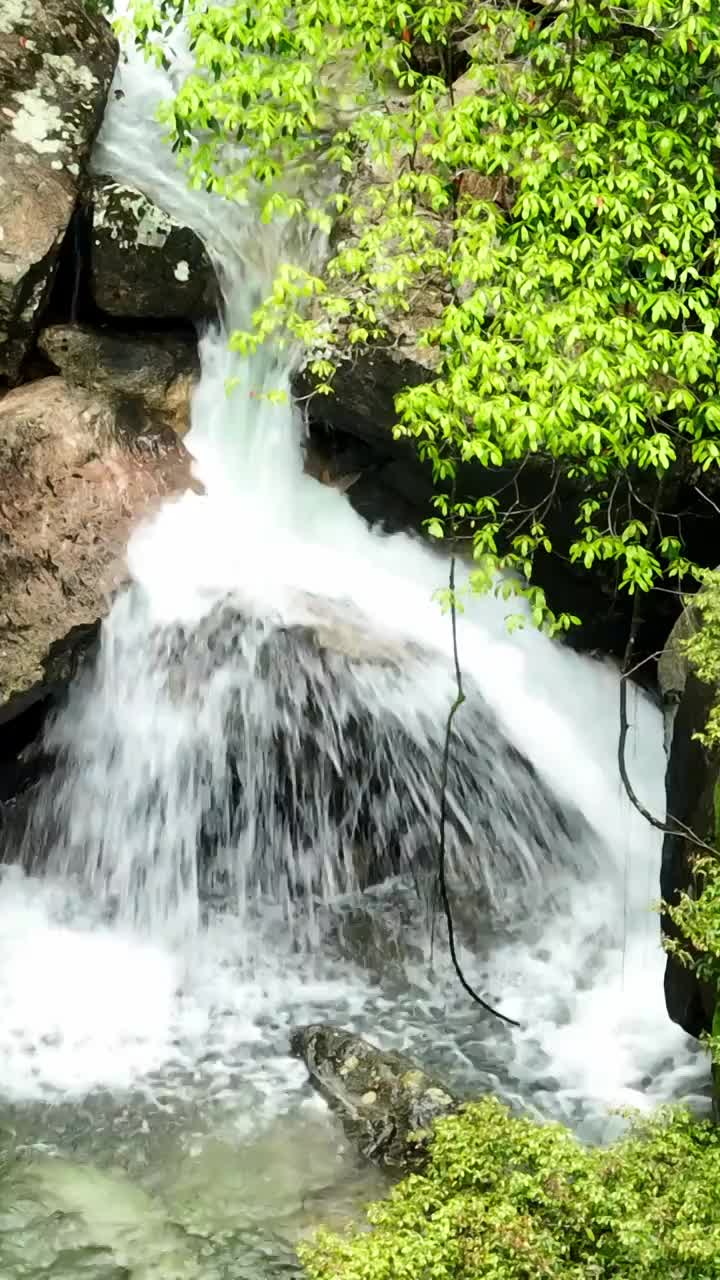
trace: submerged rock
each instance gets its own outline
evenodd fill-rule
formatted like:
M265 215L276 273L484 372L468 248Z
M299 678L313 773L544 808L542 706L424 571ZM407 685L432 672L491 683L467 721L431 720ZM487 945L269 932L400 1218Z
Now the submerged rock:
M173 433L147 429L147 434L129 435L115 405L99 395L71 387L62 377L49 377L9 392L0 402L0 705L25 695L38 696L72 673L75 636L81 648L87 645L88 628L107 611L111 590L123 579L125 551L130 530L154 499L187 486L189 478L188 456Z
M52 284L60 247L75 206L83 170L100 122L117 58L117 43L108 23L81 0L13 0L0 6L0 263L0 376L15 382Z
M388 1168L402 1170L420 1166L427 1155L427 1147L434 1121L457 1110L460 1103L445 1088L403 1055L380 1050L359 1036L329 1024L315 1024L294 1029L291 1036L291 1052L305 1062L313 1085L339 1117L348 1135L357 1145L362 1155Z
M139 191L103 177L92 180L87 199L92 221L89 256L91 294L97 306L113 317L152 320L199 320L207 318L217 310L217 285L214 270L200 239L188 226L182 226Z
M42 330L39 339L39 347L60 372L68 384L108 398L131 429L144 427L146 417L168 427L183 436L190 426L190 398L200 370L195 342L190 336L182 334L126 334L94 329L79 325L55 325Z

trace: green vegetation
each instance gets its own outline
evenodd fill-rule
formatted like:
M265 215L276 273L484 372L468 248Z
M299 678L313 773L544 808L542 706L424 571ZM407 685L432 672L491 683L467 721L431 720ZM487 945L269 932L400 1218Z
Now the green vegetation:
M185 10L198 67L166 109L167 129L193 184L261 201L263 217L338 226L322 278L301 261L285 261L250 333L235 335L243 350L269 337L303 344L320 392L330 393L334 366L353 348L390 342L399 320L430 312L422 336L435 362L436 377L398 397L396 432L411 436L435 469L437 514L429 529L474 539L477 589L488 588L498 567L513 568L529 583L537 549L554 550L546 515L558 492L573 509L576 534L566 553L589 569L608 565L624 590L644 592L688 573L681 533L658 514L658 487L717 465L720 452L717 334L720 319L717 156L719 0L644 0L620 8L608 0L528 0L527 8L449 0L263 0L262 5L214 5L204 0L140 0L133 14L137 39L162 61L164 28ZM545 493L529 511L503 493L453 501L453 479L463 461L518 468L529 462L545 480ZM552 618L541 589L525 586L536 625L570 627L574 618ZM328 183L330 173L347 175L344 187Z
M608 1150L585 1150L566 1130L512 1117L497 1101L488 1099L466 1108L461 1115L438 1122L430 1162L424 1174L407 1177L386 1200L368 1210L373 1232L320 1236L302 1252L310 1280L555 1280L605 1280L710 1280L720 1276L720 1216L716 1199L720 1176L720 1131L710 1123L700 1123L681 1113L654 1119Z

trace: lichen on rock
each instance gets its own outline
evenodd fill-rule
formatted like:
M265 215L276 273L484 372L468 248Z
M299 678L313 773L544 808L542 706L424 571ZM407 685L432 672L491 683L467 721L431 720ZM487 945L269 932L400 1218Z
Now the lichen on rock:
M403 1055L380 1050L359 1036L328 1024L314 1024L294 1029L291 1038L291 1052L305 1062L311 1081L340 1119L348 1135L357 1145L362 1155L386 1167L401 1170L420 1167L425 1159L434 1121L457 1110L460 1103L445 1087Z
M96 306L114 318L199 321L210 317L217 310L217 287L214 270L202 243L194 231L178 222L139 191L119 184L107 177L95 177L89 186L86 197L92 225L89 248L90 287Z
M117 58L117 42L105 18L90 13L81 0L6 0L0 13L0 377L15 382L52 283L61 244L75 206L82 173L103 114L105 102Z

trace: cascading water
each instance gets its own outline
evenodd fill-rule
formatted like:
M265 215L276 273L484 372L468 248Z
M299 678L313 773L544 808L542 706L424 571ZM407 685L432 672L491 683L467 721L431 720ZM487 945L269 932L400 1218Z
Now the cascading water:
M287 1052L288 1027L309 1018L333 1019L405 1048L470 1092L496 1091L523 1107L564 1118L592 1140L609 1133L611 1108L693 1094L704 1071L664 1012L657 920L658 837L630 807L616 773L617 673L527 632L509 639L498 601L474 601L460 620L458 646L470 697L456 719L449 793L449 855L465 969L475 985L523 1025L512 1033L467 1002L449 965L441 926L431 946L424 901L437 833L440 762L446 715L454 693L449 625L432 596L445 580L446 563L417 540L371 531L340 494L303 473L302 421L293 409L263 399L262 391L289 388L291 371L272 350L245 361L228 350L228 329L245 322L281 249L275 232L259 234L249 211L188 189L151 118L188 65L180 37L170 73L127 54L96 150L95 168L142 189L204 238L224 284L225 320L200 339L202 370L187 443L205 490L170 502L132 538L128 556L132 582L103 627L100 656L47 734L57 765L28 826L24 861L42 869L29 878L8 868L0 886L0 1117L21 1149L119 1165L172 1206L173 1230L152 1231L160 1268L142 1275L223 1277L229 1230L286 1217L298 1230L296 1198L349 1171ZM661 811L663 760L659 714L636 690L629 764L636 788L650 807ZM238 1149L258 1180L283 1181L295 1140L315 1151L321 1176L292 1165L292 1193L280 1208L233 1182ZM92 1193L97 1172L59 1192L50 1164L38 1174L52 1203L72 1214L94 1194L128 1195L116 1186ZM200 1263L176 1224L220 1244ZM99 1228L82 1239L115 1251ZM291 1137L277 1147L278 1126Z

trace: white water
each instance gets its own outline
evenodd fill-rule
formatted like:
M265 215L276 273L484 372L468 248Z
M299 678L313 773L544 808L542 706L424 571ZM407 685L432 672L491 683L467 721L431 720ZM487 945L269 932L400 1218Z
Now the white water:
M435 826L439 749L452 686L449 625L431 595L445 580L445 563L417 540L370 531L340 494L302 473L302 424L289 407L270 406L257 392L289 385L289 371L269 352L245 364L230 351L220 328L201 339L202 374L187 442L207 491L171 502L132 539L127 558L136 587L112 610L95 678L79 688L50 737L61 761L57 781L38 808L30 837L49 855L43 880L8 871L0 883L0 1089L17 1116L27 1102L67 1103L113 1093L114 1130L212 1108L237 1135L298 1104L304 1073L286 1054L292 1023L321 1017L365 1030L386 1044L405 1048L472 1093L492 1089L537 1112L566 1118L591 1139L608 1133L612 1108L693 1095L706 1070L664 1012L657 916L658 838L629 806L616 773L617 677L612 668L566 652L532 631L508 639L499 602L473 601L460 624L460 655L473 699L457 718L459 752L483 789L479 799L458 772L452 794L459 841L452 850L466 970L479 989L523 1026L512 1033L469 1004L450 971L442 929L436 936L432 972L425 913L405 881L367 896L368 920L382 929L385 959L369 970L348 957L336 921L353 908L354 870L337 857L351 852L353 817L368 802L369 777L383 784L366 816L372 853L383 857L405 813L399 865L418 852ZM138 186L203 235L224 277L229 325L243 323L278 250L278 237L254 226L250 212L189 191L151 122L156 103L172 91L167 75L131 58L120 70L94 163ZM660 813L664 764L659 713L643 696L633 696L630 771L644 802ZM272 797L286 784L288 773L302 821L280 812ZM305 628L327 640L322 658L289 635L287 628ZM370 727L367 777L352 735L362 717ZM196 853L209 844L208 905L203 907ZM340 818L327 797L353 766ZM237 782L252 802L242 823L232 825ZM584 815L568 836L552 829L560 812ZM538 770L535 781L506 754L507 740ZM255 626L213 622L227 603ZM303 754L318 743L323 764L316 776ZM286 745L281 779L274 750L279 735ZM223 386L230 375L240 381L228 398ZM368 660L348 661L348 645Z

